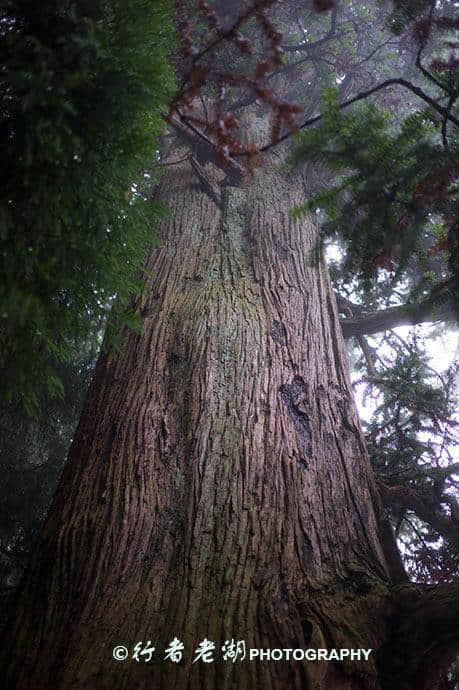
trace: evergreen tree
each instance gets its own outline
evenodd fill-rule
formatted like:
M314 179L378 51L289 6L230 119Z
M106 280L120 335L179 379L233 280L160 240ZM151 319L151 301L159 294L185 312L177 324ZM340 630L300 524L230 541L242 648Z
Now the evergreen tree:
M449 586L457 568L457 505L454 494L456 465L450 462L454 446L454 368L439 377L430 369L419 338L404 339L390 329L398 325L451 317L456 275L452 192L454 188L454 98L445 110L435 97L436 83L410 88L427 41L425 30L400 73L386 85L374 84L385 69L388 44L403 45L403 31L381 42L381 24L394 28L395 11L389 17L373 3L315 3L295 12L276 3L257 3L241 10L238 3L197 3L195 15L183 1L178 5L183 54L174 61L183 83L171 109L168 138L160 151L164 172L157 195L173 208L172 221L162 224L162 246L150 252L147 290L131 306L146 318L142 334L127 334L122 350L111 359L102 354L67 466L26 583L16 629L31 630L27 610L48 608L38 636L51 655L34 667L34 680L56 678L56 687L113 686L113 676L100 647L90 664L84 651L90 625L116 632L153 629L161 643L180 621L189 643L193 631L228 632L227 620L249 627L256 640L271 639L315 645L361 641L354 621L379 651L374 666L338 672L328 666L322 677L313 667L222 672L151 668L158 682L180 687L252 687L262 679L264 687L355 687L446 688L449 681L442 670L457 650L456 589ZM375 416L364 428L378 482L377 492L368 469L345 378L345 357L325 269L312 250L320 244L309 217L299 225L287 216L295 205L297 217L304 186L311 192L303 210L326 209L322 237L338 236L346 252L344 262L332 268L343 333L361 353L357 363L367 395L377 398ZM305 107L308 130L297 147L295 172L278 165L286 151L273 146L300 125L298 102ZM382 94L394 81L430 107L407 104L395 124ZM409 3L409 22L435 24L446 4ZM115 675L119 687L151 683L134 662ZM65 602L71 602L72 636L65 662L56 651L69 614ZM64 567L63 552L73 568L47 584L44 575L54 558ZM391 534L403 542L405 566L417 584L409 583ZM322 116L315 115L321 90L339 82L338 93L326 90ZM375 93L380 103L352 110L349 101L365 101ZM14 659L11 666L24 687L31 678ZM277 30L265 7L270 6L285 34ZM36 593L37 586L48 588L47 604ZM445 582L434 590L419 583ZM439 71L445 75L447 60L439 59ZM264 540L256 538L260 515ZM369 53L361 58L362 34ZM250 126L240 110L249 106ZM317 535L312 526L327 518ZM208 42L209 23L217 36ZM212 612L220 606L225 622ZM58 580L67 594L53 589ZM239 32L248 25L250 40Z
M21 0L3 2L0 17L0 100L0 134L2 159L0 213L0 289L2 394L9 399L22 402L29 412L36 411L40 392L46 387L49 392L63 392L54 363L69 361L82 342L97 336L115 294L120 313L139 286L139 273L147 247L153 238L153 221L160 208L133 188L154 165L165 107L171 95L172 80L166 57L172 38L167 2L100 0L76 3L50 0L40 3Z

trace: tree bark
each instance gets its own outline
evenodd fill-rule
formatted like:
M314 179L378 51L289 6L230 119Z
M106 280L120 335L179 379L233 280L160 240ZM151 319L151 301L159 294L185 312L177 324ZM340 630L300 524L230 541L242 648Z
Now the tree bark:
M221 185L221 208L204 190L188 160L165 171L157 194L171 209L170 219L162 224L160 246L153 248L148 263L148 286L137 306L146 319L142 334L125 333L124 345L115 356L101 355L64 472L23 587L5 646L7 687L19 690L148 689L254 689L375 690L384 686L380 665L393 620L392 577L384 554L379 500L352 397L343 338L326 265L310 259L317 232L312 220L292 221L288 211L304 199L300 183L276 172L272 158L240 187L222 186L223 174L209 162L202 168L212 190ZM372 648L369 661L318 662L296 661L222 661L221 645L232 638L246 641L247 649ZM113 647L150 642L156 648L151 663L136 660L114 661ZM193 662L196 646L205 638L215 642L214 663ZM175 636L185 644L182 662L164 661L164 650Z

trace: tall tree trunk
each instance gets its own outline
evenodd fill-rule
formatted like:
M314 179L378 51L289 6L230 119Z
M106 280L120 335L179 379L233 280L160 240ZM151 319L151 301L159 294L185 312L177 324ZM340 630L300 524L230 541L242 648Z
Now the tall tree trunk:
M146 320L141 334L126 333L123 348L114 356L100 358L65 470L24 585L5 653L10 662L6 686L17 689L213 689L296 688L352 690L384 687L378 662L388 638L392 584L383 550L376 491L351 393L343 340L326 266L310 258L317 234L312 220L292 221L288 211L305 197L300 183L276 172L273 159L238 188L221 185L221 172L209 163L204 170L210 189L188 162L166 169L157 194L171 207L171 218L161 226L161 245L152 250L148 263L148 287L138 305ZM221 644L230 639L245 640L247 649L372 648L368 661L222 661ZM132 650L139 641L156 647L151 663L130 658L116 662L111 651L119 644ZM214 663L193 662L195 648L205 639L215 642ZM175 636L185 644L182 662L164 661L164 650Z

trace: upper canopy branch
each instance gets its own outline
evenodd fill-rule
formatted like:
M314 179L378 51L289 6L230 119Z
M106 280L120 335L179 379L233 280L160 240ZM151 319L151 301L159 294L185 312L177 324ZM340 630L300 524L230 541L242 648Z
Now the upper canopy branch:
M443 107L421 89L405 79L401 78L391 78L365 91L361 92L352 98L337 105L341 109L346 108L361 100L363 100L387 87L394 85L400 85L409 90L427 103L449 121L459 127L459 121L447 108ZM304 129L321 121L324 115L320 114L303 122L298 125L298 129ZM276 143L280 143L291 136L291 132L287 132L280 137ZM269 143L260 149L261 153L271 148L273 144Z

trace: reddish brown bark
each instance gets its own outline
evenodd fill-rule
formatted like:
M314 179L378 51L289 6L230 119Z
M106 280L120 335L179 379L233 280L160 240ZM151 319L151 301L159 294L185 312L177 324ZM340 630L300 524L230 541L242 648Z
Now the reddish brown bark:
M224 187L222 210L203 189L187 160L165 171L158 194L171 208L170 220L162 224L160 246L152 250L148 263L148 287L138 306L146 316L142 334L127 333L124 346L115 357L101 356L61 482L24 585L6 650L9 662L8 687L69 690L98 689L300 689L367 690L384 687L377 659L387 641L391 614L391 581L381 543L375 487L352 398L342 335L327 269L310 257L316 229L310 220L292 221L288 211L304 198L299 180L287 179L268 164L240 188ZM222 662L219 646L233 637L254 648L373 648L369 662ZM113 660L112 647L150 640L156 648L153 663ZM194 647L205 638L216 641L215 664L192 663ZM185 658L179 665L163 661L165 647L175 636L185 643ZM213 189L222 181L220 172L207 163L205 170Z

